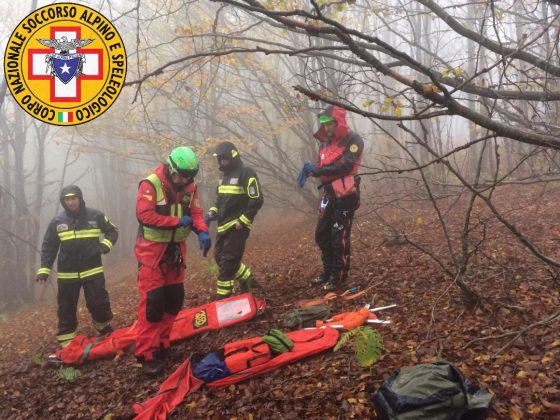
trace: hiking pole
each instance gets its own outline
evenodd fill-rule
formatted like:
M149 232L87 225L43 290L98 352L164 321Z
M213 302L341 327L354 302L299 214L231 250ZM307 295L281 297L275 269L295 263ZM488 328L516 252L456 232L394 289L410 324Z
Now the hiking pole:
M370 312L375 312L380 311L386 309L392 308L397 306L397 304L393 304L385 306L369 309L369 303L368 305L367 303L366 308L367 306Z
M345 327L342 325L322 325L324 326L316 327L308 327L303 329L306 330L323 329L330 327L336 329L342 329Z

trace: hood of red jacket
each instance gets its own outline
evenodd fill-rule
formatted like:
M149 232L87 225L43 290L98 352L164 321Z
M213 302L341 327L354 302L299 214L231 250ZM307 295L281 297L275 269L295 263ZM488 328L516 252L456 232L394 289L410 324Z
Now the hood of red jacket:
M334 139L329 139L326 134L325 130L322 124L320 126L318 130L314 135L316 139L322 142L338 142L347 135L350 131L346 121L346 110L343 108L337 106L329 105L318 116L324 115L333 117L337 122L337 128Z

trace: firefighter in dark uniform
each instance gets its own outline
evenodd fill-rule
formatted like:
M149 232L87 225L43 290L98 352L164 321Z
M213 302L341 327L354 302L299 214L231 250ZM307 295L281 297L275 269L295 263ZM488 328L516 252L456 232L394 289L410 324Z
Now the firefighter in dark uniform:
M43 240L41 255L41 264L35 280L40 283L46 282L50 274L54 262L58 253L57 274L58 281L57 310L59 323L57 339L61 347L65 347L77 334L78 323L76 314L80 291L83 286L87 308L91 314L94 326L101 335L109 333L113 330L110 324L113 316L108 293L105 287L105 280L101 255L110 252L118 237L118 229L101 211L86 207L81 190L76 186L72 185L63 188L60 199L63 209L49 224Z
M231 142L223 142L218 145L214 154L218 161L219 168L222 173L217 190L217 198L215 206L210 208L205 218L208 226L212 220L217 220L217 239L215 249L215 260L219 268L219 275L217 281L216 299L222 299L231 295L235 292L234 283L238 280L240 292L250 292L254 283L254 279L249 267L242 262L246 242L249 236L253 221L258 211L262 207L264 200L257 176L253 169L244 165L236 148Z
M362 155L364 145L361 137L350 129L347 124L344 109L337 106L328 106L319 116L320 129L315 133L315 138L320 142L319 159L316 164L306 163L303 168L298 178L298 184L301 188L308 176L319 177L324 190L319 209L319 219L316 227L315 240L321 251L323 266L323 271L318 277L312 280L312 284L323 285L324 290L331 291L340 288L347 279L350 266L351 249L350 242L352 223L355 211L359 206L360 202L359 181L357 174Z

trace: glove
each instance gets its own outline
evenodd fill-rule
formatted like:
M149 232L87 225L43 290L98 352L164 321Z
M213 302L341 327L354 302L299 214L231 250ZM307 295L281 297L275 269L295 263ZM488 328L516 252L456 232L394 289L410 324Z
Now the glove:
M205 214L204 219L205 224L209 227L212 221L217 220L218 216L216 213L212 212L209 212Z
M106 254L110 252L110 250L108 246L102 243L99 243L99 250L101 254Z
M209 233L204 231L201 231L198 233L199 247L202 251L203 249L203 256L206 257L210 248L211 248L211 239Z
M303 188L307 178L307 174L306 174L304 169L302 169L299 174L297 178L297 185L299 188Z
M183 216L179 219L178 226L184 227L188 227L192 226L192 221L193 223L192 217L188 216Z
M308 177L311 174L315 174L318 172L318 168L314 165L308 162L304 164L303 169L303 170Z
M37 274L36 278L36 282L39 283L45 283L48 279L49 275L47 274Z

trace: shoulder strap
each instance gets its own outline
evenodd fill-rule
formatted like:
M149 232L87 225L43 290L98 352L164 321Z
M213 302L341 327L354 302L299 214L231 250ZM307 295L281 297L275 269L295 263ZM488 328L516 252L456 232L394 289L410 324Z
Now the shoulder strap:
M162 182L156 174L152 173L147 177L144 180L149 182L154 188L156 192L156 203L160 202L164 198L164 194Z

